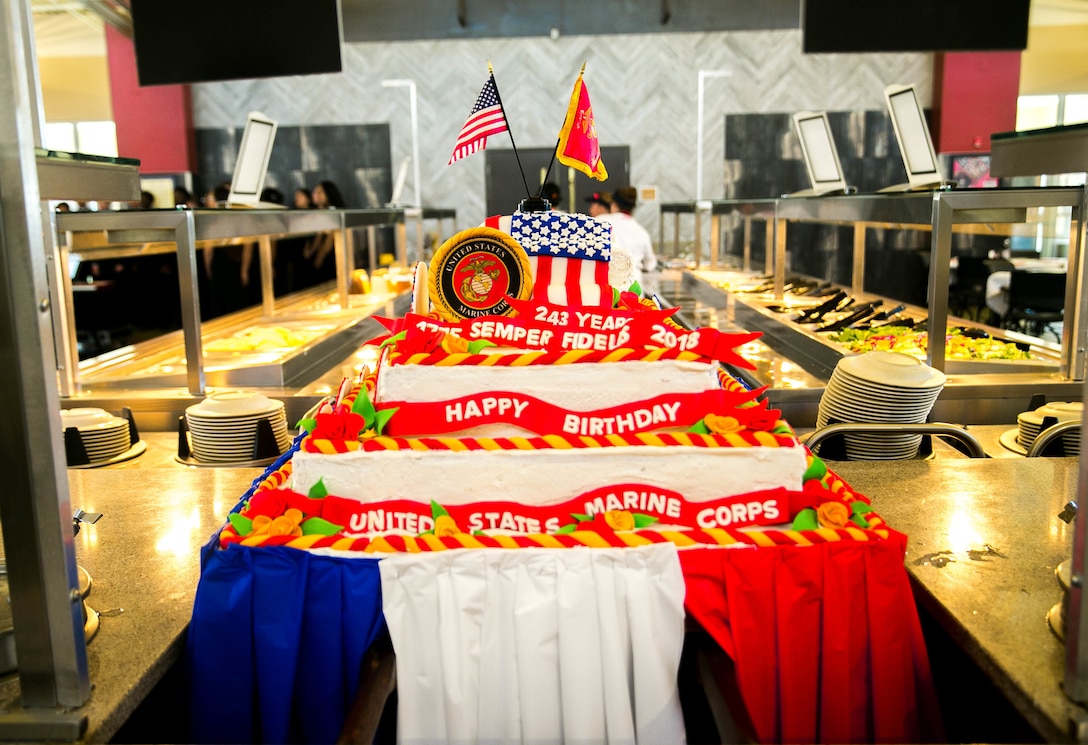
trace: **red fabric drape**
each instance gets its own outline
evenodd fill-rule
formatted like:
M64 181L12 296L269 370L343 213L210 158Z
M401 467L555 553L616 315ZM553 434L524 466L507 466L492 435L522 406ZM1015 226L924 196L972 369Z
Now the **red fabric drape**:
M858 742L876 743L939 742L943 737L924 641L903 561L903 542L895 537L885 541L824 543L806 547L788 546L758 549L695 549L680 552L687 585L686 609L734 660L739 690L761 743Z

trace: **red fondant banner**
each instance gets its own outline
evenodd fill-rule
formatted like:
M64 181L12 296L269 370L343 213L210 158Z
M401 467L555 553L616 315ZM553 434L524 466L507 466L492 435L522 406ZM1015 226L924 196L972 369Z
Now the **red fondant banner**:
M546 506L533 506L507 501L484 501L463 505L443 505L445 510L463 532L499 530L523 533L551 533L578 522L574 515L591 517L609 512L626 512L631 514L635 525L652 523L644 518L655 518L659 524L693 529L732 528L754 525L770 525L788 522L807 500L804 494L781 489L756 492L697 503L688 502L679 492L640 484L622 484L597 489L564 503ZM322 517L353 534L363 534L400 531L416 535L435 528L431 505L408 500L394 500L369 504L330 495L324 499Z
M397 409L396 415L390 418L383 431L390 436L440 435L488 424L512 424L535 434L558 433L595 436L647 432L672 427L689 427L702 419L707 412L724 414L744 403L755 399L759 391L728 391L716 389L697 393L665 394L641 401L592 411L573 411L525 394L509 392L485 392L440 402L382 402L377 409Z
M505 346L553 351L588 350L609 351L619 348L659 347L692 352L723 363L751 369L753 365L736 352L734 348L759 338L761 332L739 333L723 333L715 329L703 328L688 331L663 323L670 311L655 312L573 310L538 303L528 304L533 316L513 318L497 316L449 322L410 313L393 330L443 331L470 341L481 339Z

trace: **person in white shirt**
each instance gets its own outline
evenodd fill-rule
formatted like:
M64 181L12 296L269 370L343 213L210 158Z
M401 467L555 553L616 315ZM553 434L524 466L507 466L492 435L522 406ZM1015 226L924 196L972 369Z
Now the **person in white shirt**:
M648 275L656 270L657 262L649 232L631 215L637 203L637 190L631 186L625 186L615 191L612 196L611 212L596 218L609 222L612 226L612 260L618 275L621 269L626 276L614 278L610 269L610 284L624 291L630 284L627 279L638 282L646 296L656 293L656 287L647 286L656 284L656 279ZM629 261L624 260L624 257L617 257L617 253L626 253Z

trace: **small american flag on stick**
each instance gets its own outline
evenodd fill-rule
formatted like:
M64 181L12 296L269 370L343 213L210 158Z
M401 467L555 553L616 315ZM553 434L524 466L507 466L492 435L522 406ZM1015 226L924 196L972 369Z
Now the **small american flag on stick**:
M482 89L466 122L459 133L449 164L486 147L488 136L506 131L508 127L493 75L492 73Z

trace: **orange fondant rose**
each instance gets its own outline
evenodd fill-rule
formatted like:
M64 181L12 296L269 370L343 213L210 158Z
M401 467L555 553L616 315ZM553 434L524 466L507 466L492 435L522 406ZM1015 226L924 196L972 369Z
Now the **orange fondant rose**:
M850 511L848 507L841 502L833 501L835 502L824 502L816 507L818 525L825 528L841 529L846 527L849 522L850 516Z
M439 515L435 520L434 535L438 537L452 537L462 532L458 527L453 518L448 515Z
M259 515L254 518L252 524L252 535L266 534L272 536L288 536L297 537L302 536L302 530L300 524L304 516L300 509L294 508L288 508L283 515L272 518L266 515Z
M449 353L469 353L469 344L467 340L453 334L445 334L441 342L441 346L443 350Z
M630 511L622 510L610 510L603 513L604 521L612 530L633 530L635 527L634 517Z
M742 429L743 425L735 417L729 416L725 416L712 413L705 414L704 421L705 426L713 433L720 434L727 434L734 433Z

